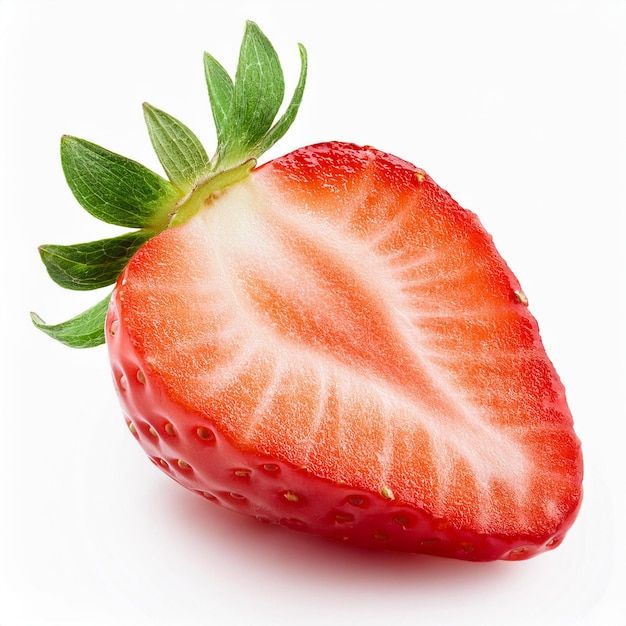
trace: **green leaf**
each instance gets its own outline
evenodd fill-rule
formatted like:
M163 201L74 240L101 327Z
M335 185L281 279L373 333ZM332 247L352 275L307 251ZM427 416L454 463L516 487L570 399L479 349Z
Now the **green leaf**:
M218 151L225 141L228 113L231 105L233 90L233 83L229 75L219 62L209 54L205 52L204 57L204 65L206 81L209 94L213 117L216 129L218 142Z
M135 161L128 159L82 139L66 136L61 140L61 156L63 168L68 184L79 203L91 214L105 222L134 228L149 227L155 228L167 220L167 212L175 203L181 194L172 184Z
M145 119L152 144L163 167L172 183L184 191L188 191L199 177L208 169L209 159L201 143L191 130L172 116L144 102L143 108Z
M269 130L280 107L284 96L284 77L277 54L268 39L254 22L248 21L241 47L231 105L228 115L227 138L225 149L225 160L228 164L233 160L241 161Z
M299 79L290 103L282 116L261 140L254 151L251 152L251 156L258 157L274 145L277 141L283 137L293 122L298 112L303 95L306 83L308 64L307 53L305 48L302 44L298 44L301 61L301 67Z
M85 243L64 246L58 245L44 245L39 248L40 255L50 276L56 283L65 288L75 290L91 290L106 286L114 283L125 266L138 248L150 238L151 234L145 231L137 231L117 237Z
M51 337L70 347L79 348L89 348L105 343L105 320L111 295L109 294L106 298L91 308L71 319L55 325L48 325L35 313L30 313L33 324Z

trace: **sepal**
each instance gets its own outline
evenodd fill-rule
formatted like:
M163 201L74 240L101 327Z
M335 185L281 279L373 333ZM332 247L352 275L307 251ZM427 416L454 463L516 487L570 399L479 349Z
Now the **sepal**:
M160 162L172 183L184 192L189 191L197 180L207 173L210 161L203 146L193 132L186 126L171 115L144 102L143 108L145 119L151 141Z
M293 122L299 109L306 81L308 67L306 49L299 43L301 66L299 79L290 103L282 116L274 123L284 97L284 75L277 55L271 43L254 22L248 21L240 49L239 60L234 83L223 68L212 56L205 54L205 72L218 139L217 150L212 162L212 170L222 170L232 168L252 158L257 159L283 136Z
M205 75L217 137L217 152L219 153L223 151L226 139L228 115L232 100L233 88L233 84L232 80L226 71L218 61L208 53L204 53L204 63Z
M151 233L144 231L136 231L113 238L71 245L43 245L39 247L40 256L50 276L56 283L65 288L75 290L92 290L112 284L116 281L119 275L135 252L151 237Z
M67 321L53 325L48 325L35 313L31 312L31 320L36 327L53 338L70 347L77 348L88 348L100 345L105 342L105 320L111 295L109 294L105 299L83 312Z
M83 208L100 220L113 224L135 228L155 228L166 219L166 212L182 194L169 182L137 162L112 152L85 140L65 135L61 141L61 160L66 179L74 195Z

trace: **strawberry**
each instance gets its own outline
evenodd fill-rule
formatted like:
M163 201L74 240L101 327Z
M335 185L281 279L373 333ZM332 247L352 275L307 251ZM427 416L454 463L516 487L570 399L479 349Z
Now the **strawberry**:
M274 124L284 93L282 70L272 46L255 24L248 22L234 83L214 58L205 55L205 67L218 139L216 155L210 159L193 133L173 117L146 104L145 112L151 139L170 181L134 162L72 136L62 139L62 159L67 181L83 207L104 221L139 229L112 239L70 246L41 246L41 256L52 278L66 288L91 289L116 283L112 295L69 322L49 326L33 314L36 326L74 348L108 343L111 366L128 428L155 465L175 481L208 500L268 522L357 544L474 560L525 559L559 544L575 517L581 500L582 458L562 384L546 354L525 294L474 214L462 208L421 169L374 148L336 142L308 146L256 168L256 159L284 134L298 110L306 78L306 53L301 45L302 72L290 106Z

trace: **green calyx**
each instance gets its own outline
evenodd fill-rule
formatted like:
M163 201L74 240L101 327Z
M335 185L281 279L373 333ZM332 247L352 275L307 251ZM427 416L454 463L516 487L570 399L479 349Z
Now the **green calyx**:
M217 139L215 154L211 159L194 133L176 118L148 104L143 104L144 116L151 142L166 174L166 179L136 162L85 140L65 135L61 141L61 161L66 180L75 197L84 209L103 222L137 229L113 238L71 245L44 245L39 248L40 255L51 278L62 287L74 290L92 290L113 284L137 250L149 239L165 229L183 224L208 205L223 190L247 177L256 165L257 159L283 136L296 117L305 87L307 71L306 49L300 43L301 72L291 100L281 116L276 119L284 98L284 77L277 54L269 41L254 22L247 22L234 81L220 64L206 52L204 56L204 68ZM94 306L66 322L48 326L37 314L31 313L33 324L48 335L69 346L79 348L92 347L104 343L104 324L110 295Z

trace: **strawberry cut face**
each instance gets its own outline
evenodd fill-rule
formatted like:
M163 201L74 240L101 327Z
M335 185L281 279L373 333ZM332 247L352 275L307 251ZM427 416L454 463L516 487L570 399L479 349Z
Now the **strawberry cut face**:
M113 369L128 419L146 452L180 483L223 504L295 528L371 544L473 559L525 558L557 543L574 518L581 497L582 459L562 386L543 348L536 325L519 284L475 216L460 207L420 169L377 150L339 143L306 147L263 166L213 200L208 207L183 225L166 230L139 249L118 281L106 326Z

